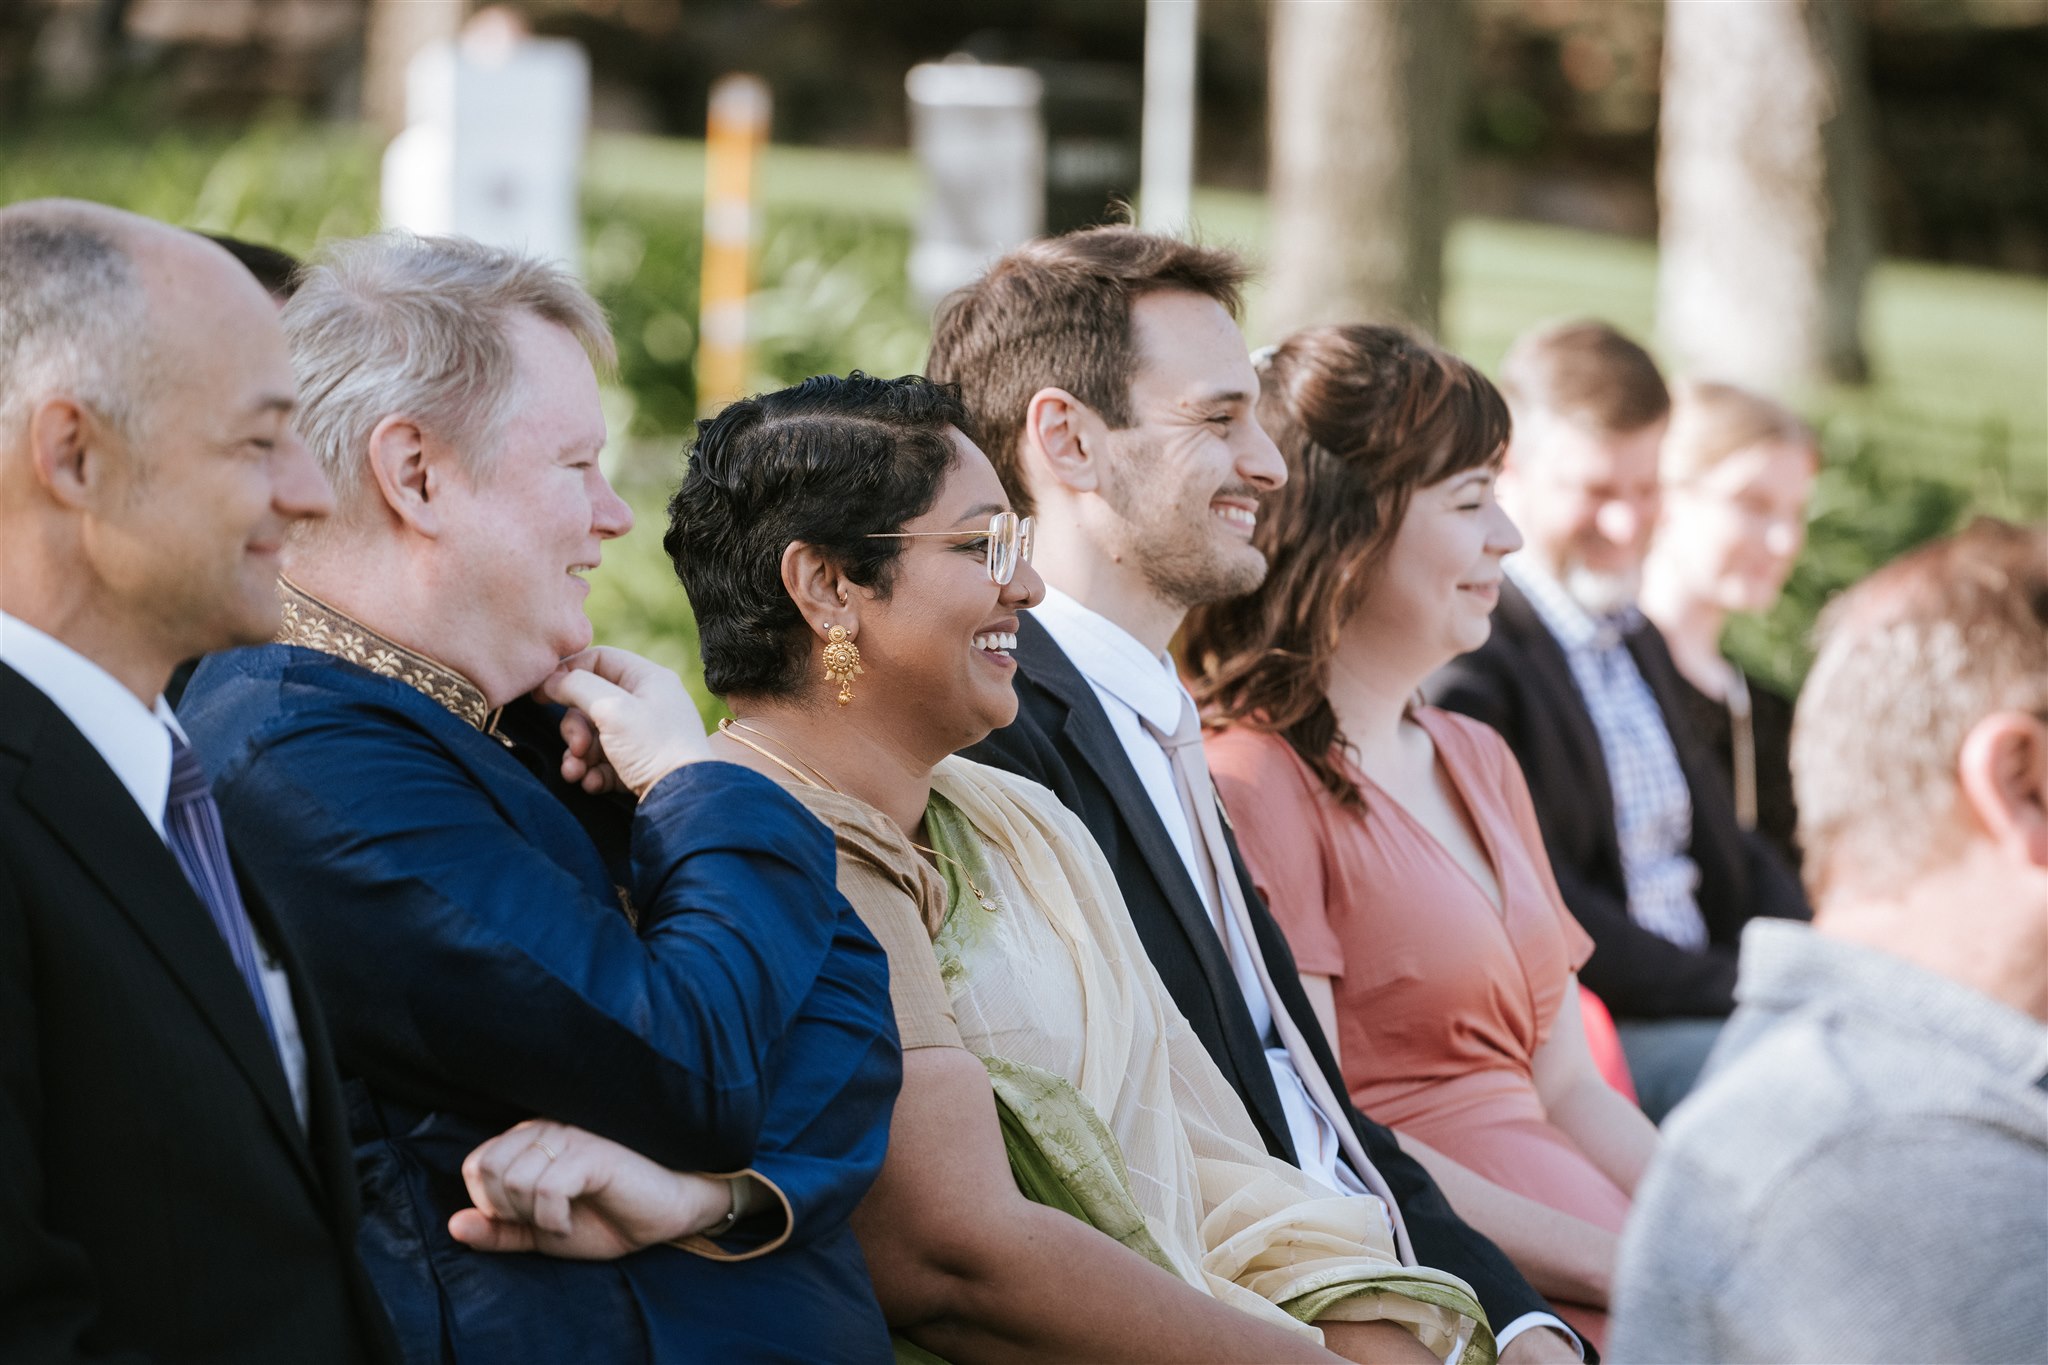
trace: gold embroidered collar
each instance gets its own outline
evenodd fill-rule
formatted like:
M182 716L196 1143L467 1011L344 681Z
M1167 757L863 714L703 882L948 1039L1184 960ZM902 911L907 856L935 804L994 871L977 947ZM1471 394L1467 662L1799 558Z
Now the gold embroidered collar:
M279 585L283 619L275 642L318 650L367 669L379 675L405 683L481 731L495 735L498 713L490 708L483 693L465 677L426 656L386 638L280 576Z

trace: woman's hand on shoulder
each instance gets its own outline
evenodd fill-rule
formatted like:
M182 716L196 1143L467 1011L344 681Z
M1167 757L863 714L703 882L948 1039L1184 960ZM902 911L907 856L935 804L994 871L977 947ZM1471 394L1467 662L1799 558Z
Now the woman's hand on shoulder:
M564 779L596 792L616 783L641 796L675 768L712 757L705 730L692 699L674 672L626 650L594 646L564 660L538 690L541 696L572 709L562 724L568 747L561 766Z

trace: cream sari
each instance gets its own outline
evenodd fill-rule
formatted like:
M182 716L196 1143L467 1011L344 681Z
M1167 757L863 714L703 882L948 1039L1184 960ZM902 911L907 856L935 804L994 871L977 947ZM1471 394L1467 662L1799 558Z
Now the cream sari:
M1055 1164L1066 1163L1112 1199L1134 1200L1143 1228L1104 1229L1234 1308L1316 1335L1308 1320L1394 1320L1446 1361L1478 1365L1493 1359L1491 1334L1471 1288L1445 1272L1401 1263L1385 1206L1374 1196L1344 1196L1265 1152L1245 1109L1173 1004L1140 944L1108 864L1084 826L1040 785L955 756L936 769L927 827L939 850L962 862L987 901L957 894L933 945L964 1043L989 1066L999 1096ZM1107 1128L1123 1160L1099 1159L1088 1132ZM1086 1102L1080 1112L1041 1083Z

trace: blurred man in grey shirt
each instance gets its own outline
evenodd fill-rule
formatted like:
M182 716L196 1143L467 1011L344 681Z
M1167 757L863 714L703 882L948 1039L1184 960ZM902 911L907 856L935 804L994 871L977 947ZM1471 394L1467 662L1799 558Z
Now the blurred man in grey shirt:
M2048 1359L2048 573L2048 529L1985 522L1899 560L1838 600L1822 619L1823 644L1797 709L1792 759L1815 923L1754 922L1743 937L1737 1007L1698 1091L1674 1113L1621 1245L1610 1356L1614 1361L2037 1361Z

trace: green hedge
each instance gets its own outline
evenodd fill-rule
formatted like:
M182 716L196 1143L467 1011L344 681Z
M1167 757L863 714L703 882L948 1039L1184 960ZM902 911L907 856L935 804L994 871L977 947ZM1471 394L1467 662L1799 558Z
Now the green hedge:
M1789 688L1805 671L1809 623L1827 596L1902 550L1951 528L1974 511L2035 518L2048 515L2048 285L2034 278L1888 264L1873 281L1868 314L1876 379L1869 387L1815 395L1808 406L1827 448L1806 552L1775 612L1731 626L1730 649L1762 676ZM703 149L686 141L600 135L592 144L585 185L586 275L613 317L621 351L620 381L606 394L615 440L607 461L642 519L642 531L611 546L593 585L591 611L603 638L650 654L696 678L695 637L686 604L658 545L663 496L676 480L693 419ZM750 386L775 387L821 371L911 372L921 367L928 321L910 300L904 270L919 183L907 157L774 147L766 160ZM268 242L303 255L324 238L375 229L379 146L358 131L271 121L236 136L171 130L146 142L94 132L36 134L0 154L0 202L54 193L101 200L172 222ZM1647 335L1654 290L1654 252L1647 244L1529 225L1464 221L1450 243L1446 330L1450 344L1491 365L1518 330L1541 318L1591 311ZM1196 203L1209 237L1257 249L1264 236L1264 203L1254 195L1204 192Z

